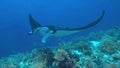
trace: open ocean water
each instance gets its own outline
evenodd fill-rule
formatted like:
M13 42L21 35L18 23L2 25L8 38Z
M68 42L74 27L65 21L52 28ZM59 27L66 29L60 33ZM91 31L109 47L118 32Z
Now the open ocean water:
M67 67L71 65L71 67L72 68L111 68L113 67L108 67L106 66L112 63L118 64L117 66L116 64L116 68L120 68L120 65L119 67L120 61L120 54L120 24L120 0L0 0L0 57L1 59L0 64L0 68L71 68ZM92 27L81 31L77 33L62 37L58 38L54 37L51 37L47 39L46 43L41 43L41 38L44 36L40 35L28 35L28 32L32 31L31 30L31 28L29 18L29 14L31 14L35 20L39 22L40 24L45 26L50 25L57 26L65 28L77 28L85 25L88 24L93 21L99 17L103 10L105 11L104 17L102 19L99 23ZM77 61L75 62L81 62L81 65L80 63L73 63L69 60L64 59L68 59L68 55L70 59L74 60L71 56L74 52L77 56L86 58L85 52L81 49L85 49L89 50L90 49L91 54L89 57L91 59L91 55L95 55L94 54L94 52L98 52L103 55L105 56L101 58L101 63L97 64L97 59L95 63L94 61L93 63L92 60L88 60L90 62L94 64L94 63L99 67L95 67L95 65L92 66L94 67L87 67L87 62L83 62L82 60L87 60L87 59L82 58ZM38 57L37 53L39 54L43 51L47 56L47 61L45 58L40 62L43 63L43 61L45 66L41 66L41 64L33 65L40 61L37 61L32 63L33 60L27 60L33 58L33 55L35 52L34 59L36 55ZM98 50L100 51L93 51L94 47L89 46L95 43L96 41L97 45L99 42ZM11 57L7 57L11 55L17 55L13 57L17 59L12 59L8 61L5 61L4 58L8 59ZM62 53L67 57L63 57L60 55L56 58L57 53ZM110 58L111 54L113 57L111 57L113 60L104 61L106 57ZM20 53L25 53L25 59L23 59L23 55L19 54ZM7 66L10 62L13 63L13 67L11 66ZM68 60L69 62L72 63L65 66L65 65ZM58 62L59 56L60 57L64 58L60 60L59 61L61 62ZM101 44L112 45L110 46L104 46ZM53 58L48 58L49 53ZM83 48L77 46L81 45L79 44L83 45ZM108 47L115 45L115 47L109 48ZM116 53L117 55L117 59L115 56L115 60L114 58L114 54L116 57ZM28 57L26 57L30 55L32 54L32 56ZM73 66L72 64L76 64L76 66ZM78 38L80 37L84 37L86 38ZM50 62L46 62L50 60L52 61ZM55 66L55 63L56 59L57 61ZM85 48L83 44L87 45L85 46ZM84 54L80 55L78 55L82 53ZM22 59L20 60L18 62L18 59ZM82 43L81 44L81 39L82 39ZM76 52L80 52L81 53L76 53ZM42 56L43 58L43 54L41 54ZM91 44L87 43L90 42ZM106 65L102 65L105 64L106 62ZM90 33L93 32L93 34ZM68 48L65 47L68 46ZM109 43L112 42L114 43ZM61 46L63 47L58 47ZM107 49L109 50L104 50ZM27 56L26 55L27 52Z

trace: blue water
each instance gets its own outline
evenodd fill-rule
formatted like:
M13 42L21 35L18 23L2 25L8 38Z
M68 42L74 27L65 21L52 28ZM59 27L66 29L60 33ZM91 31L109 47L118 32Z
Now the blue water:
M33 50L31 49L36 48L42 48L40 41L41 37L42 36L28 36L27 34L31 29L29 23L28 14L31 13L33 17L43 25L53 25L62 27L66 27L73 28L82 26L87 24L94 20L100 15L103 10L105 10L105 15L101 22L95 26L91 28L80 32L76 34L61 38L52 38L48 39L47 43L42 46L48 47L51 46L57 46L58 43L60 39L65 41L70 39L74 37L81 36L85 36L89 35L90 32L97 31L106 30L113 26L119 26L120 24L120 0L0 0L0 57L6 56L10 54L27 51ZM54 40L54 44L53 42Z

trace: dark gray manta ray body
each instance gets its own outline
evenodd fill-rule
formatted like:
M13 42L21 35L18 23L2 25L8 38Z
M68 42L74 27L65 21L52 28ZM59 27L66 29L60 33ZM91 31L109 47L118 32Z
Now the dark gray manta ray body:
M42 43L46 43L47 38L49 38L51 36L57 37L61 37L69 35L80 31L81 30L87 29L94 26L95 25L102 19L105 13L104 9L102 13L96 20L95 20L88 24L82 27L76 28L65 28L54 26L43 26L36 21L35 20L31 15L32 14L29 14L29 18L32 31L28 33L29 35L38 34L39 36L39 34L43 36L42 40L41 41Z

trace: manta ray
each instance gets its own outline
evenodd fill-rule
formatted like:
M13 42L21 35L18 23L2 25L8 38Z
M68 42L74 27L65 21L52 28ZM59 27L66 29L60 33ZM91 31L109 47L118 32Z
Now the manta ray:
M100 16L96 19L90 23L84 26L76 28L68 28L67 26L67 28L50 25L48 26L44 26L39 23L33 18L31 14L29 14L29 18L30 24L32 30L28 33L28 35L39 34L37 35L42 35L43 36L41 40L42 43L46 43L46 40L51 36L57 37L61 37L65 36L78 32L82 30L87 29L91 27L92 27L100 22L103 17L105 13L105 11L103 10Z

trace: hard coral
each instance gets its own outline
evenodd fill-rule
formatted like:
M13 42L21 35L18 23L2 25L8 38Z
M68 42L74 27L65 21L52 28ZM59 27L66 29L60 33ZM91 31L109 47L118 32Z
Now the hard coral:
M116 60L120 60L120 54L115 53L117 54L112 54L113 59Z
M114 64L116 63L112 64L107 64L102 68L119 68L118 64Z
M100 44L98 47L101 51L107 53L107 54L111 54L117 52L117 51L120 47L118 45L117 40L113 37L106 35L108 36L105 36L101 39Z
M88 40L97 40L101 39L104 34L104 32L102 30L101 32L97 33L99 32L91 32L88 38L90 39Z
M38 62L34 63L31 67L32 68L46 68L46 63L44 62Z
M0 68L17 68L18 66L13 64L13 63L8 64L10 63L3 63L1 67Z
M62 49L58 49L55 54L54 59L55 57L55 61L53 63L53 67L58 68L73 68L75 64L74 63L72 59L71 59L66 51Z
M54 55L51 49L49 48L45 48L43 49L39 50L41 49L34 49L32 52L32 57L33 55L32 59L33 57L33 61L42 62L46 61L46 64L47 66L52 65L53 59L54 61L53 55Z
M85 68L97 68L98 67L96 63L95 62L94 63L92 59L88 59L86 63L85 64Z
M62 61L66 59L67 58L69 58L68 54L67 53L67 52L62 49L58 49L58 50L55 54L54 58L58 61Z

